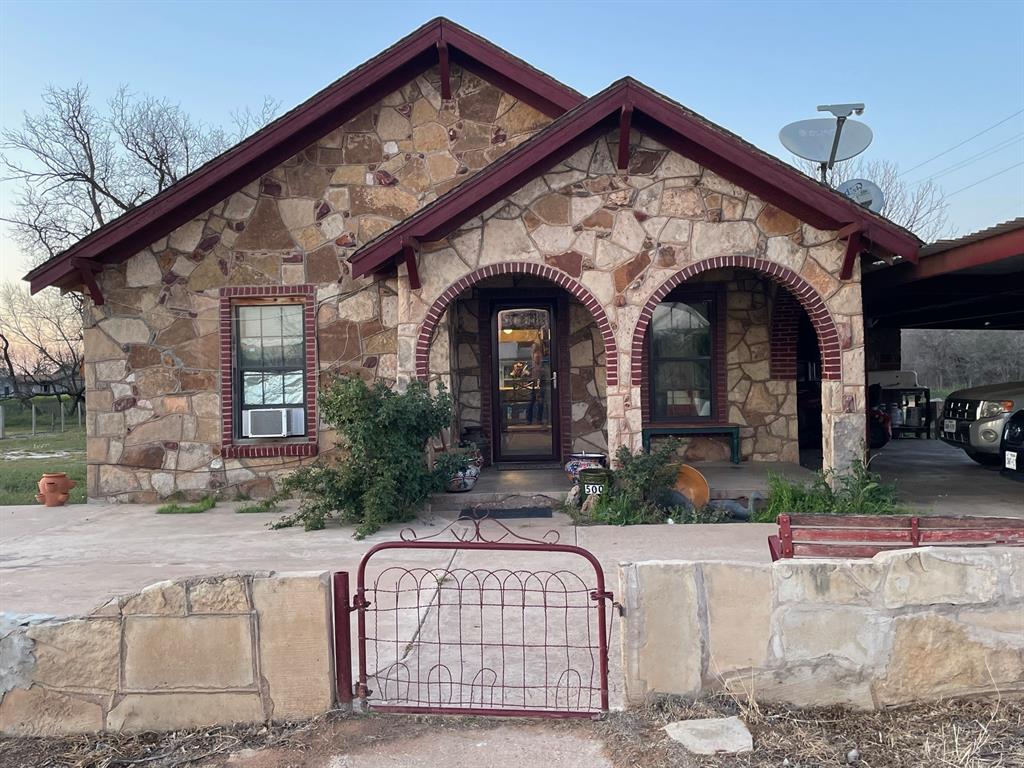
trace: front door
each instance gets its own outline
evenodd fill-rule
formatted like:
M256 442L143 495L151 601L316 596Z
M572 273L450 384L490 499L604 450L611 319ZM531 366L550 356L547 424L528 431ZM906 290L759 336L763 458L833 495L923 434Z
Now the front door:
M559 459L559 411L557 399L558 374L555 311L555 302L534 301L527 303L497 302L492 305L493 384L493 446L495 462L551 461Z

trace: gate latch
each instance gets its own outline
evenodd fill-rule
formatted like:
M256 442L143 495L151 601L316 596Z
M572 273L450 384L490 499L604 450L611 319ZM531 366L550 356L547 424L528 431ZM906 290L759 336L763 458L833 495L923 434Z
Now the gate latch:
M599 592L595 590L590 592L591 599L595 601L604 600L608 600L616 610L619 616L623 616L625 613L624 606L614 600L614 596L612 592L609 591Z
M372 604L368 601L364 597L357 594L352 599L352 608L356 610L361 610L367 608Z

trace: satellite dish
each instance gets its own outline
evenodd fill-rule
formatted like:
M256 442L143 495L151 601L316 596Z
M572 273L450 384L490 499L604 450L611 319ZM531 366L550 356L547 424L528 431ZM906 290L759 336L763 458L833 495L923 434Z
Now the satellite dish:
M784 126L779 133L780 140L784 147L799 157L816 162L825 163L847 160L863 152L870 144L873 138L872 130L865 124L855 120L845 119L840 123L836 120L828 118L820 118L797 121ZM832 154L837 132L837 125L840 129L839 138L834 157Z
M880 211L884 204L884 199L882 191L875 183L865 179L851 179L839 185L837 190L860 205L876 213Z

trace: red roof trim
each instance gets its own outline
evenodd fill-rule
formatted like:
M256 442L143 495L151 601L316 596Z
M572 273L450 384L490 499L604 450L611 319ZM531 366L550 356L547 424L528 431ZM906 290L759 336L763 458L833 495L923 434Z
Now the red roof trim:
M445 18L434 19L223 154L144 203L91 234L25 275L34 292L51 285L74 285L77 281L73 259L91 259L109 263L122 261L262 175L437 62L437 44L442 41L448 44L454 59L486 79L493 77L497 86L508 85L510 93L554 117L584 101L584 96L494 45Z
M437 240L505 196L575 149L598 128L617 117L620 110L631 104L633 111L633 124L659 141L820 229L834 230L855 223L862 237L889 251L915 261L921 242L910 232L865 209L840 194L630 78L620 80L560 118L514 150L356 252L350 259L355 278L381 269L398 255L402 237L410 235L424 241Z

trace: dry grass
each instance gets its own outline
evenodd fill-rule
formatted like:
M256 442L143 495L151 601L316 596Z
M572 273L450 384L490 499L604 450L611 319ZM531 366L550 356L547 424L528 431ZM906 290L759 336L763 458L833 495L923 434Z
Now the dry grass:
M602 740L615 768L780 768L787 759L791 768L848 765L847 754L855 747L859 753L857 768L1024 768L1024 702L988 699L957 701L878 712L853 712L839 708L807 710L744 703L724 697L695 702L665 698L626 712L614 713L599 721L519 721L518 727L559 729ZM306 723L198 729L161 734L107 734L56 739L0 738L0 767L11 768L168 768L231 766L230 755L245 750L261 750L258 765L283 768L325 765L325 757L368 745L445 729L488 729L517 722L498 719L382 715L366 716L331 713ZM739 715L753 732L755 752L741 756L695 757L664 735L661 727L674 720Z
M602 726L608 747L619 767L676 765L706 768L780 768L787 759L793 768L848 765L847 756L855 748L860 756L855 765L865 768L1007 768L1024 766L1024 701L983 699L954 701L876 712L854 712L841 708L804 709L744 703L724 696L695 703L674 699L660 699L630 712L611 716ZM755 747L753 754L731 757L694 757L670 740L660 728L674 720L738 715L751 731Z

